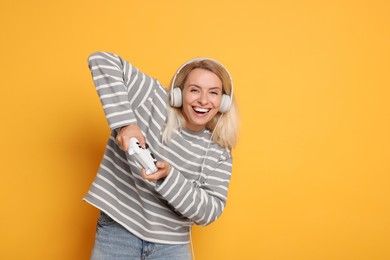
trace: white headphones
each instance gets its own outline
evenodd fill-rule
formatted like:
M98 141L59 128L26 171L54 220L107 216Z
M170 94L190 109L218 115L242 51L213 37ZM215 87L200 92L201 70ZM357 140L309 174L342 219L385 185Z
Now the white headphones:
M175 86L176 77L185 66L194 62L204 61L205 60L209 60L218 64L223 68L224 68L229 77L231 85L231 92L230 96L226 94L223 94L221 100L220 109L219 107L219 112L224 113L228 112L232 103L233 94L233 90L234 90L232 78L229 72L224 65L217 61L209 58L207 58L201 57L203 58L198 58L192 59L183 64L177 71L174 77L173 78L171 85L170 94L170 105L173 107L181 107L182 105L182 92L180 88Z

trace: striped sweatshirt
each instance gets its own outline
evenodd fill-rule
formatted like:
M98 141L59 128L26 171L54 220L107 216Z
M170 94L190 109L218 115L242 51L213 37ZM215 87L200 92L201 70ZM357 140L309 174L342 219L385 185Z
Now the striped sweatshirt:
M129 231L141 239L152 242L167 244L182 244L189 243L189 232L192 224L207 225L214 221L220 216L226 205L228 186L230 181L232 165L232 159L230 151L211 141L211 132L206 129L197 133L187 129L179 129L173 133L171 141L167 144L161 140L167 117L168 92L157 80L143 73L127 61L115 54L104 52L96 52L89 57L88 63L98 95L102 104L111 133L97 174L84 200L103 211ZM167 161L171 166L171 170L165 180L154 183L144 180L141 174L141 167L132 156L120 149L115 140L118 129L129 124L137 124L140 128L151 151L159 161Z

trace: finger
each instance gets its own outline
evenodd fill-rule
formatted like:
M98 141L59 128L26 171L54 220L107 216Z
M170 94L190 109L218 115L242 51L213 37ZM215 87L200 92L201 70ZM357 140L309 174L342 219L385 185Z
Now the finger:
M146 145L146 142L144 137L141 133L137 138L139 143L141 147L145 149L146 147L145 143Z
M121 150L126 151L128 150L126 149L125 148L125 138L122 136L121 135L118 139L118 144L121 149ZM127 145L128 147L128 144Z
M116 142L121 149L122 149L122 140L120 136L117 136L116 138Z
M164 169L168 167L168 163L163 161L157 161L156 165L158 169Z
M152 174L148 175L147 176L146 171L143 167L141 170L141 173L144 179L151 182L155 182L161 178L162 178L163 174L164 173L160 170Z
M130 142L130 139L128 138L124 138L123 143L123 145L122 146L124 151L128 151Z
M147 177L146 172L147 171L143 168L141 168L141 173L144 179L145 178Z
M150 182L156 182L158 178L154 175L156 174L153 174L149 175L143 174L144 179Z
M158 161L156 163L156 167L159 169L164 167L162 166L164 166L162 162Z

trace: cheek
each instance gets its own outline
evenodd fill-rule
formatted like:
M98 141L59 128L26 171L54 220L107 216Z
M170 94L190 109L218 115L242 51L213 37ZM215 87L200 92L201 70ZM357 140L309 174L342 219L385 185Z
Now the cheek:
M188 96L190 95L185 95L187 96L183 96L182 107L182 112L186 115L188 116L190 110L192 106L193 99Z
M211 99L212 104L213 102L214 107L219 107L221 104L222 96L217 96Z
M183 105L191 104L195 99L195 97L189 93L188 92L184 92L183 95Z

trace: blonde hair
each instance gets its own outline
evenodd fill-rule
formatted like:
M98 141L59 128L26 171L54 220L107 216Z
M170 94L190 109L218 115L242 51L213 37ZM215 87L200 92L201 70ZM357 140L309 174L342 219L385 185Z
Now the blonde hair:
M231 105L228 112L222 113L218 112L216 116L206 125L206 128L213 132L212 141L223 147L231 149L235 147L237 141L239 124L238 115L238 108L233 96L231 96L232 92L232 84L231 79L226 69L220 64L211 60L205 59L190 63L184 66L177 75L173 87L179 87L182 91L188 75L193 69L200 68L212 72L218 76L222 83L223 93L229 95L232 100ZM186 123L181 107L173 107L168 104L168 112L166 125L163 134L163 143L169 143L169 142L174 131L184 128ZM169 92L174 88L170 87Z

